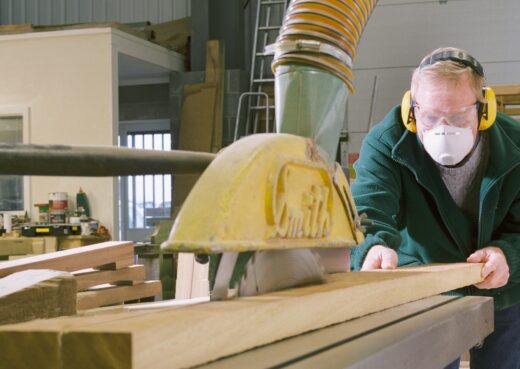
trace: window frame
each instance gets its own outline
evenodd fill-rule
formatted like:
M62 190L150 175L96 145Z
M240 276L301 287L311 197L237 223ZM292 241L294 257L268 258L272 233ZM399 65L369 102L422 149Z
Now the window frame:
M10 117L17 116L22 118L22 144L30 144L30 110L28 106L20 105L0 105L0 117ZM30 176L24 175L23 178L23 210L5 211L0 208L0 213L16 215L22 215L26 212L30 215L31 207L31 181Z

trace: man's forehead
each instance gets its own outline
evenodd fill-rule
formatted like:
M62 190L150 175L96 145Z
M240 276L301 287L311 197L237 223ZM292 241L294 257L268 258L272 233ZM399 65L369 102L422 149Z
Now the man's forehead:
M426 80L418 84L416 92L414 96L414 100L422 105L437 105L438 103L455 107L460 106L466 106L475 102L477 98L471 84L467 81L440 80L430 81Z

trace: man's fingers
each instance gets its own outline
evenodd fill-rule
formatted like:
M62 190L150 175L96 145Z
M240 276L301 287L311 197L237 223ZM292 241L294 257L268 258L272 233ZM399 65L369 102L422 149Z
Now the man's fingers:
M364 271L369 270L380 269L381 267L381 258L375 255L370 255L370 253L369 253L366 258L362 266L361 270Z
M384 246L380 245L376 245L371 247L367 254L367 255L361 269L363 271L379 269L394 269L397 265L397 254L394 250Z
M486 248L479 250L484 256L482 259L484 265L481 272L484 279L483 281L474 285L480 289L487 289L498 288L506 285L509 279L509 267L504 254L498 247L487 247ZM469 263L471 257L478 253L478 251L468 258ZM478 258L477 254L474 258Z
M485 259L486 255L486 253L483 249L477 251L472 254L467 258L467 262L472 263L476 263L481 262Z
M381 269L395 269L397 265L397 255L394 250L388 249L389 250L382 253Z
M481 271L481 276L482 274L483 279L486 279L489 275L497 270L497 263L495 259L489 259L484 265Z
M485 278L483 279L485 280L477 284L474 286L480 289L489 289L494 287L492 287L495 283L495 277L492 273L491 275L489 275Z
M498 288L503 286L507 284L509 277L509 273L501 273L493 272L482 282L474 285L478 288L481 289L487 289Z

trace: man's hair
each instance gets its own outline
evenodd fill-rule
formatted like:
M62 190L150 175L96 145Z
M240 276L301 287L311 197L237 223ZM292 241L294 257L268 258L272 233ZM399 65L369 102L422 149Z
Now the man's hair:
M474 70L471 67L459 62L450 60L441 60L431 64L426 63L432 56L432 55L444 52L466 52L463 50L451 47L443 47L433 51L424 57L419 66L413 72L411 83L411 93L412 97L416 94L421 82L426 80L434 83L438 81L448 81L456 83L465 75L468 76L476 97L479 102L484 100L482 90L485 85L485 78L481 76Z

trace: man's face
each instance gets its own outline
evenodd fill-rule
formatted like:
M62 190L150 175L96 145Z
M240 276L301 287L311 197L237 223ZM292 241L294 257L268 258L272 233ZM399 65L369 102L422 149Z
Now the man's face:
M424 132L437 127L442 124L448 124L457 127L464 128L471 127L475 139L478 131L478 117L476 104L477 100L467 75L463 75L458 81L441 81L433 82L428 80L420 81L417 91L414 97L414 101L418 106L414 109L417 125L417 132L421 141L423 141Z

